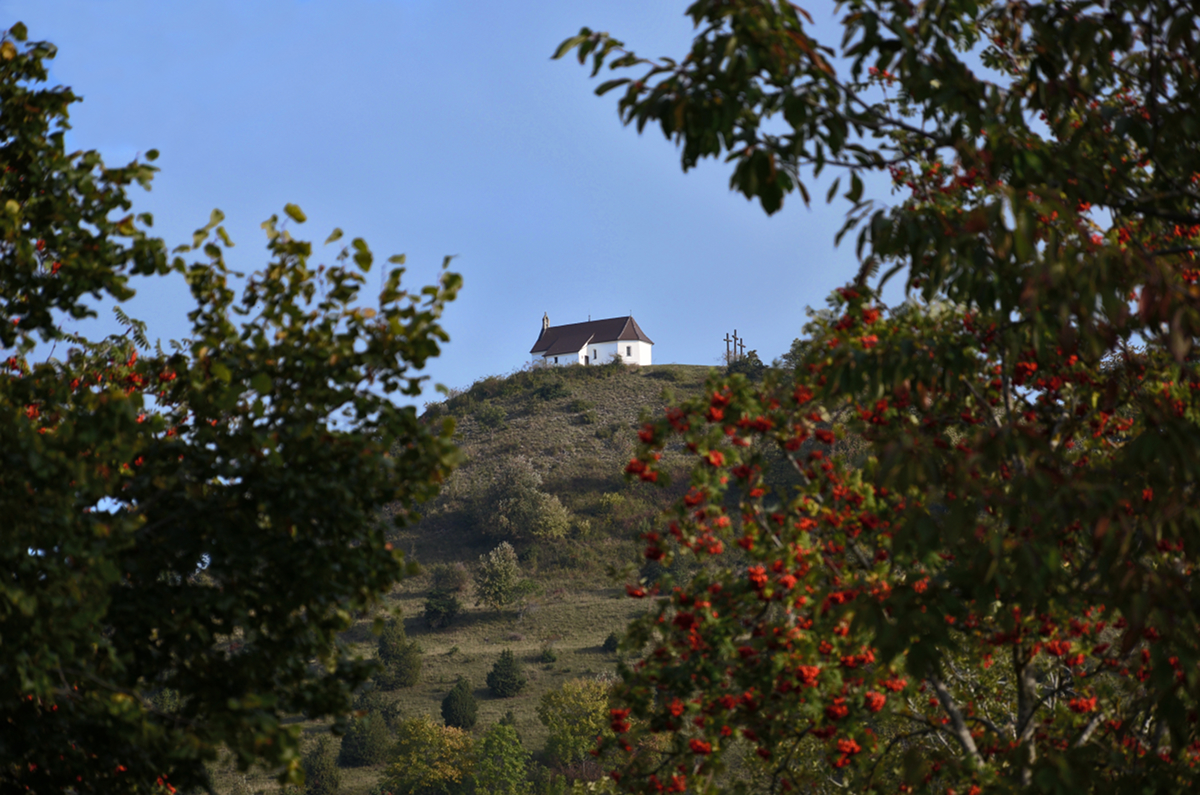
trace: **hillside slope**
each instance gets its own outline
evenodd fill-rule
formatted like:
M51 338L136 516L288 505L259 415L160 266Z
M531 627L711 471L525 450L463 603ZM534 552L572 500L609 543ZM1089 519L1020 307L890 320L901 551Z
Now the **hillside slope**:
M535 712L541 695L573 678L614 676L618 656L601 648L608 634L620 631L644 604L628 599L606 571L643 563L638 536L687 481L680 477L673 488L661 489L624 481L623 469L633 452L642 412L659 413L671 400L698 394L709 371L708 367L669 365L640 368L613 366L523 370L508 376L485 378L426 407L426 422L453 420L465 461L416 525L393 531L390 540L423 570L398 584L377 616L401 609L407 635L423 648L421 680L414 686L376 696L405 718L427 713L441 724L440 701L461 676L470 680L479 703L478 735L510 712L525 747L539 757L547 735ZM514 545L527 586L521 599L499 611L477 604L470 586L460 596L464 609L448 627L431 628L422 616L438 566L461 564L470 574L478 565L480 557L506 539ZM530 683L517 697L492 698L484 683L488 672L503 650L512 649ZM552 537L532 535L520 522L520 495L537 494L541 504L557 502ZM274 790L276 786L264 771L244 775L224 766L214 775L218 792ZM373 792L387 765L342 769L342 792ZM342 638L370 658L378 643L370 628L376 616L362 616ZM309 722L302 724L311 743L328 730L328 724ZM681 451L666 451L664 463L683 471L686 461ZM514 498L510 488L517 480L529 487ZM499 516L516 517L502 528Z

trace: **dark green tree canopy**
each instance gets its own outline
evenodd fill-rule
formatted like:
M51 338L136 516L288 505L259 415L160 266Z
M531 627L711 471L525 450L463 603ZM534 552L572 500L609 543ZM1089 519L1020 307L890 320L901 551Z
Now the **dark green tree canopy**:
M24 27L16 24L0 43L0 346L4 351L0 388L0 569L5 572L0 610L0 787L17 791L142 791L161 778L181 789L204 785L204 762L227 746L242 766L258 761L299 778L299 728L283 723L286 715L336 715L372 670L337 641L353 611L367 610L405 571L400 554L390 548L382 508L397 503L401 523L435 492L457 458L448 427L421 425L413 408L396 401L421 392L420 370L447 338L438 318L461 284L456 274L412 293L401 286L402 268L389 271L378 296L362 293L375 257L361 238L323 257L292 233L306 218L294 204L266 223L267 255L263 269L240 280L224 263L224 247L231 245L217 211L188 244L172 250L148 233L150 215L134 213L125 189L136 182L146 186L156 170L146 161L109 169L95 152L64 151L71 91L44 85L53 45L27 41ZM173 278L187 285L194 301L189 338L166 350L150 342L142 325L119 314L129 333L96 341L69 331L96 301L125 301L140 279Z
M477 721L478 706L468 679L460 678L455 685L444 698L441 705L441 713L446 726L456 728L470 730Z

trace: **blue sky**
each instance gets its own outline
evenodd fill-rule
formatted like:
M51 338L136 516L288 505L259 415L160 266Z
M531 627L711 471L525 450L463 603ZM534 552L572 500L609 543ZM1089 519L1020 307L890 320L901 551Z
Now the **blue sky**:
M584 25L612 32L642 54L683 56L693 33L683 3L658 0L534 0L490 4L457 0L214 0L187 3L156 0L0 0L4 27L24 20L32 37L59 45L51 76L85 98L73 111L71 146L99 149L112 164L157 147L161 171L150 194L135 191L136 208L155 213L155 231L173 245L186 241L218 206L237 245L230 259L239 270L254 270L266 261L260 222L293 201L309 215L297 234L321 241L335 225L368 241L381 260L394 253L408 254L408 287L434 279L444 255L453 254L466 286L444 318L453 340L429 371L433 381L460 388L485 375L509 372L525 363L545 311L556 324L632 313L654 342L656 363L716 364L724 351L723 336L734 329L767 361L783 353L804 323L804 306L823 306L825 295L851 277L857 266L851 241L836 250L832 241L845 207L791 201L773 218L728 189L726 166L712 162L683 175L674 146L655 131L639 136L616 119L616 93L597 99L587 71L575 62L549 59L557 44ZM184 336L189 299L180 284L143 286L130 311L148 321L153 337ZM831 0L807 6L830 41L836 41Z

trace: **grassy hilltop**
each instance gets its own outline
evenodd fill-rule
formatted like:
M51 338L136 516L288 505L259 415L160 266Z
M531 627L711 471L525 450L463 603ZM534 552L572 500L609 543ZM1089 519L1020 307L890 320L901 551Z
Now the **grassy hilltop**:
M378 615L400 608L407 636L423 649L421 674L417 685L372 696L406 718L426 713L441 724L440 704L459 677L469 678L480 706L476 736L511 711L524 746L538 758L547 738L536 712L540 696L571 678L613 676L618 656L601 648L609 633L620 631L643 604L629 599L608 575L609 568L644 564L638 536L687 481L678 477L670 490L626 482L622 472L633 451L642 413L659 413L673 394L678 399L698 394L710 367L667 365L640 367L610 366L526 370L486 378L425 408L425 421L439 422L452 417L465 461L416 525L393 531L391 541L423 570L396 586ZM508 539L517 551L525 587L518 601L500 611L477 603L471 585L460 596L463 610L448 627L431 628L422 613L439 567L477 569L480 556ZM512 649L529 681L524 690L513 698L492 698L485 684L486 675L504 649ZM538 505L553 504L551 537L531 536L518 520L502 526L501 516L522 517L520 502L532 492ZM225 768L215 776L218 792L273 790L275 786L267 774L244 776ZM342 769L342 792L371 793L386 765ZM343 637L367 656L375 656L377 638L370 629L376 616L362 616ZM307 744L315 743L329 724L305 723ZM667 450L663 461L684 471L683 452ZM528 488L515 496L504 488L518 480Z

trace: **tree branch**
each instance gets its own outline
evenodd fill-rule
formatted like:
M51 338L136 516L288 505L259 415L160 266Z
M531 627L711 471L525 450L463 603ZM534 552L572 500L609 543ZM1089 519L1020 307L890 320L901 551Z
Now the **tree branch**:
M935 675L928 679L934 687L939 702L951 720L952 733L964 751L972 760L977 768L983 769L984 761L976 746L962 714L945 685L939 677Z

